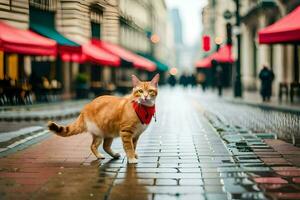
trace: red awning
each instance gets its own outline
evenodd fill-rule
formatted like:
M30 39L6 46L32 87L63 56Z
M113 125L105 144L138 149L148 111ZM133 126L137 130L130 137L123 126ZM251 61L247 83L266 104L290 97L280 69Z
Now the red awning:
M233 57L232 56L232 45L225 45L221 47L220 47L218 51L211 55L211 59L214 60L215 60L220 63L233 63L234 61Z
M121 47L117 45L110 43L98 40L94 40L93 38L92 43L117 56L129 62L132 62L135 68L142 69L149 71L154 71L156 68L156 64L148 60Z
M205 57L207 58L203 58L202 60L196 62L195 66L198 68L209 68L213 65L211 63L212 59L209 57Z
M115 67L120 66L120 58L108 52L100 47L93 44L91 43L93 42L88 42L88 43L83 45L82 54L82 62L87 61L89 61L98 64L102 65L117 66Z
M21 54L32 55L55 56L56 56L57 52L57 43L53 40L46 38L28 30L23 30L15 28L1 21L0 22L0 49L5 52L16 53Z
M233 63L234 61L233 57L232 56L232 45L225 45L221 47L220 47L218 51L207 57L197 62L196 62L195 66L198 68L208 68L212 66L212 60L214 60L220 63Z
M273 24L259 31L259 43L262 44L266 44L287 43L295 43L300 42L300 7L299 5L296 9L284 17Z
M61 56L62 61L67 62L76 62L81 63L83 59L82 56L82 46L68 46L58 45L58 52Z

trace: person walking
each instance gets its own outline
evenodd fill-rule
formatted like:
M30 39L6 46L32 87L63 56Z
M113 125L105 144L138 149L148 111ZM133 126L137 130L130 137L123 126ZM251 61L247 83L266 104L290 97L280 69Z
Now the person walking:
M179 83L179 84L186 88L188 85L188 76L184 73L180 76Z
M216 85L218 89L218 95L221 97L223 93L222 94L223 86L223 69L221 65L217 65L216 72Z
M262 99L265 103L265 101L270 101L270 100L272 93L272 83L274 79L274 75L273 71L269 69L267 65L264 65L262 69L259 74L259 78L261 81L261 88L260 92L262 97Z
M168 79L168 84L172 87L174 87L176 85L177 81L175 76L170 74L169 78Z

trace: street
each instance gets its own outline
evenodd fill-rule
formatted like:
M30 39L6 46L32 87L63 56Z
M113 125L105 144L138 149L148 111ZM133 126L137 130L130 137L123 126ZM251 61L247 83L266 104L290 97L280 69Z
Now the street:
M25 149L0 158L0 199L109 199L113 200L130 199L152 199L156 200L165 199L219 199L300 199L300 169L299 148L287 143L273 138L271 132L277 130L267 128L271 125L264 121L260 122L266 126L258 130L257 120L267 119L271 122L273 118L267 118L270 114L245 105L235 106L218 99L212 95L203 93L197 89L169 88L165 87L160 89L157 104L157 121L152 121L150 126L143 134L138 144L137 150L139 157L137 165L128 164L119 138L113 142L113 148L122 154L121 159L113 160L102 149L98 149L106 156L105 160L98 160L92 155L90 150L91 136L87 134L64 138L53 135ZM293 116L282 119L295 121L281 130L299 128L299 116ZM253 121L256 132L252 131L250 125ZM260 117L252 120L253 113ZM280 113L274 117L281 117Z

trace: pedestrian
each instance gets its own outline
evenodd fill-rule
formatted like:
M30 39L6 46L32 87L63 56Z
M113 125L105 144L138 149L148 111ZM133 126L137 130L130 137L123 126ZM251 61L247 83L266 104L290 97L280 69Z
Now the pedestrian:
M196 87L197 85L196 76L192 73L189 77L189 83L191 86L192 87Z
M188 78L186 74L184 73L180 76L179 83L179 84L185 87L189 86L188 85Z
M200 84L202 87L203 92L205 92L206 88L206 75L203 73L198 73L197 76L197 82L200 83Z
M171 74L170 75L168 79L168 84L172 87L174 87L176 85L177 81L175 76Z
M260 91L262 98L263 101L270 101L270 100L272 93L272 83L274 79L274 75L273 71L269 69L267 65L264 65L262 69L259 74L259 78L261 81L261 89Z
M217 65L216 70L216 85L218 89L218 94L221 98L222 95L223 85L223 69L221 65Z

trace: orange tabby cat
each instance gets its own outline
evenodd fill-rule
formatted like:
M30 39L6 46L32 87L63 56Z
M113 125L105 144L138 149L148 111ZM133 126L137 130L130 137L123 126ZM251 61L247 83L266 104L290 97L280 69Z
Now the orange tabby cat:
M60 126L53 122L49 122L48 126L50 130L60 136L66 137L86 132L89 132L93 137L93 141L91 145L91 150L97 158L104 159L104 157L98 150L99 145L103 142L103 149L114 158L119 158L120 154L115 152L110 148L114 138L120 136L122 140L123 146L127 156L128 163L137 163L136 145L140 135L147 127L155 111L155 100L158 93L158 89L157 87L159 79L159 73L149 82L141 82L136 76L132 75L133 90L131 94L125 97L105 96L101 96L95 99L84 107L79 116L74 122L66 126Z

